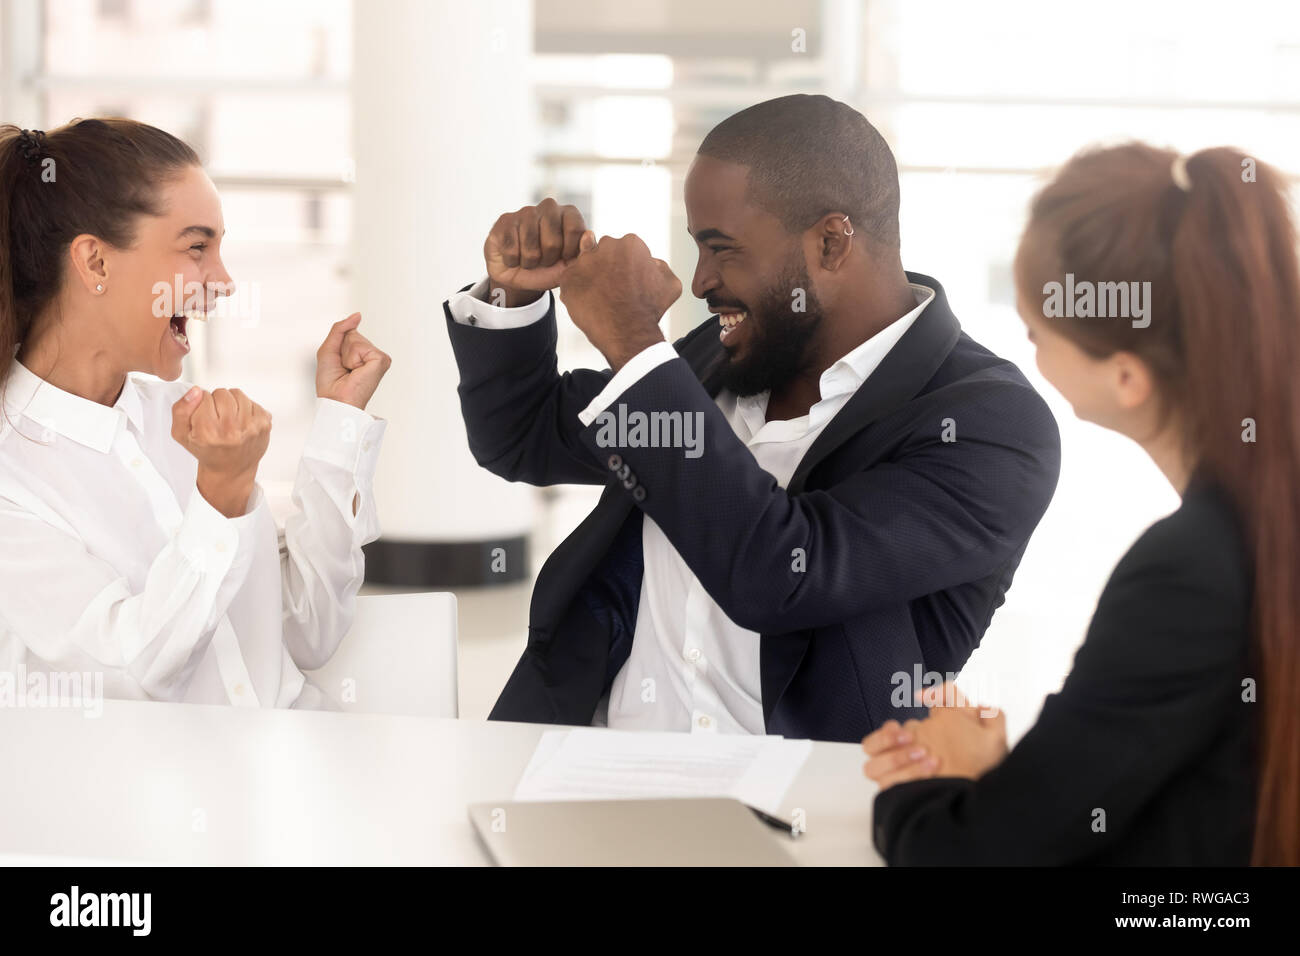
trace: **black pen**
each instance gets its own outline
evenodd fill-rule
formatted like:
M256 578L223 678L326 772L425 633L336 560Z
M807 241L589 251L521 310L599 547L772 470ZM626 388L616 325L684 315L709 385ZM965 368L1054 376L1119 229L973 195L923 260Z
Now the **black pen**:
M778 830L786 831L792 839L797 838L800 831L795 828L792 823L786 822L755 807L749 806L749 808L762 822Z

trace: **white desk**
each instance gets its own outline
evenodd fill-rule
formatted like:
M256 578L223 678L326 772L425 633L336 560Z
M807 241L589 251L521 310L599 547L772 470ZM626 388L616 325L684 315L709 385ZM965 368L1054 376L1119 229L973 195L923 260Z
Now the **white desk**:
M333 713L253 710L217 706L107 701L99 719L72 709L0 709L0 862L27 862L33 856L105 861L199 864L320 864L483 865L488 861L467 819L466 806L473 802L509 799L545 725ZM817 743L781 809L804 808L808 830L796 840L770 830L805 865L881 865L871 842L871 805L876 787L862 775L863 756L858 745Z

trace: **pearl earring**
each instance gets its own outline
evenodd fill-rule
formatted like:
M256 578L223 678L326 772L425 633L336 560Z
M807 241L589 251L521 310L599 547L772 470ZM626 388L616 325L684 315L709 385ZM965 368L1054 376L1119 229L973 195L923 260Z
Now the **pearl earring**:
M96 292L101 294L104 290L104 287L102 283L96 285Z

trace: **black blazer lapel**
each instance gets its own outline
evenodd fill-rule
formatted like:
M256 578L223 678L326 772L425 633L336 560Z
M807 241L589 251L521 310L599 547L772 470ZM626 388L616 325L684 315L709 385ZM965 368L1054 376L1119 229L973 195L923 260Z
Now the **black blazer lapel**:
M908 281L935 289L935 298L858 391L826 427L804 456L787 489L791 493L800 493L811 469L857 431L914 396L934 374L959 340L961 329L947 302L944 289L938 281L924 274L907 272ZM727 356L716 333L721 329L717 317L676 343L677 351L688 363L711 397L715 397L720 389L720 373Z
M943 287L932 277L908 272L909 281L935 289L935 297L871 375L828 424L802 458L786 490L793 495L801 492L811 470L850 437L883 415L914 397L944 362L960 337L961 329L947 302ZM795 674L807 650L809 635L805 632L783 635L762 635L760 641L760 682L765 722L770 726L774 708Z
M811 470L850 437L883 415L914 397L933 376L957 342L961 333L960 325L948 305L943 288L936 280L922 274L907 273L909 281L935 289L935 298L889 352L879 366L826 426L802 458L786 489L792 494L801 493Z

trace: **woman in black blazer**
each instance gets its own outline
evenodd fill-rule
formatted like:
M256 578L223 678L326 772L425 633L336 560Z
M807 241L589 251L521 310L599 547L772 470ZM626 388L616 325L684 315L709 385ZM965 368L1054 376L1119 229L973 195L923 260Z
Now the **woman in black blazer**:
M1300 863L1300 587L1300 376L1300 282L1283 178L1235 149L1212 149L1188 157L1134 144L1080 154L1036 197L1015 264L1020 309L1044 376L1070 401L1077 415L1136 439L1183 497L1179 510L1150 527L1117 565L1102 595L1073 669L1058 694L1050 695L1037 722L1008 754L1003 718L965 703L950 684L930 693L926 720L887 723L864 740L867 774L882 786L875 803L875 842L889 864L1063 864L1228 865Z

